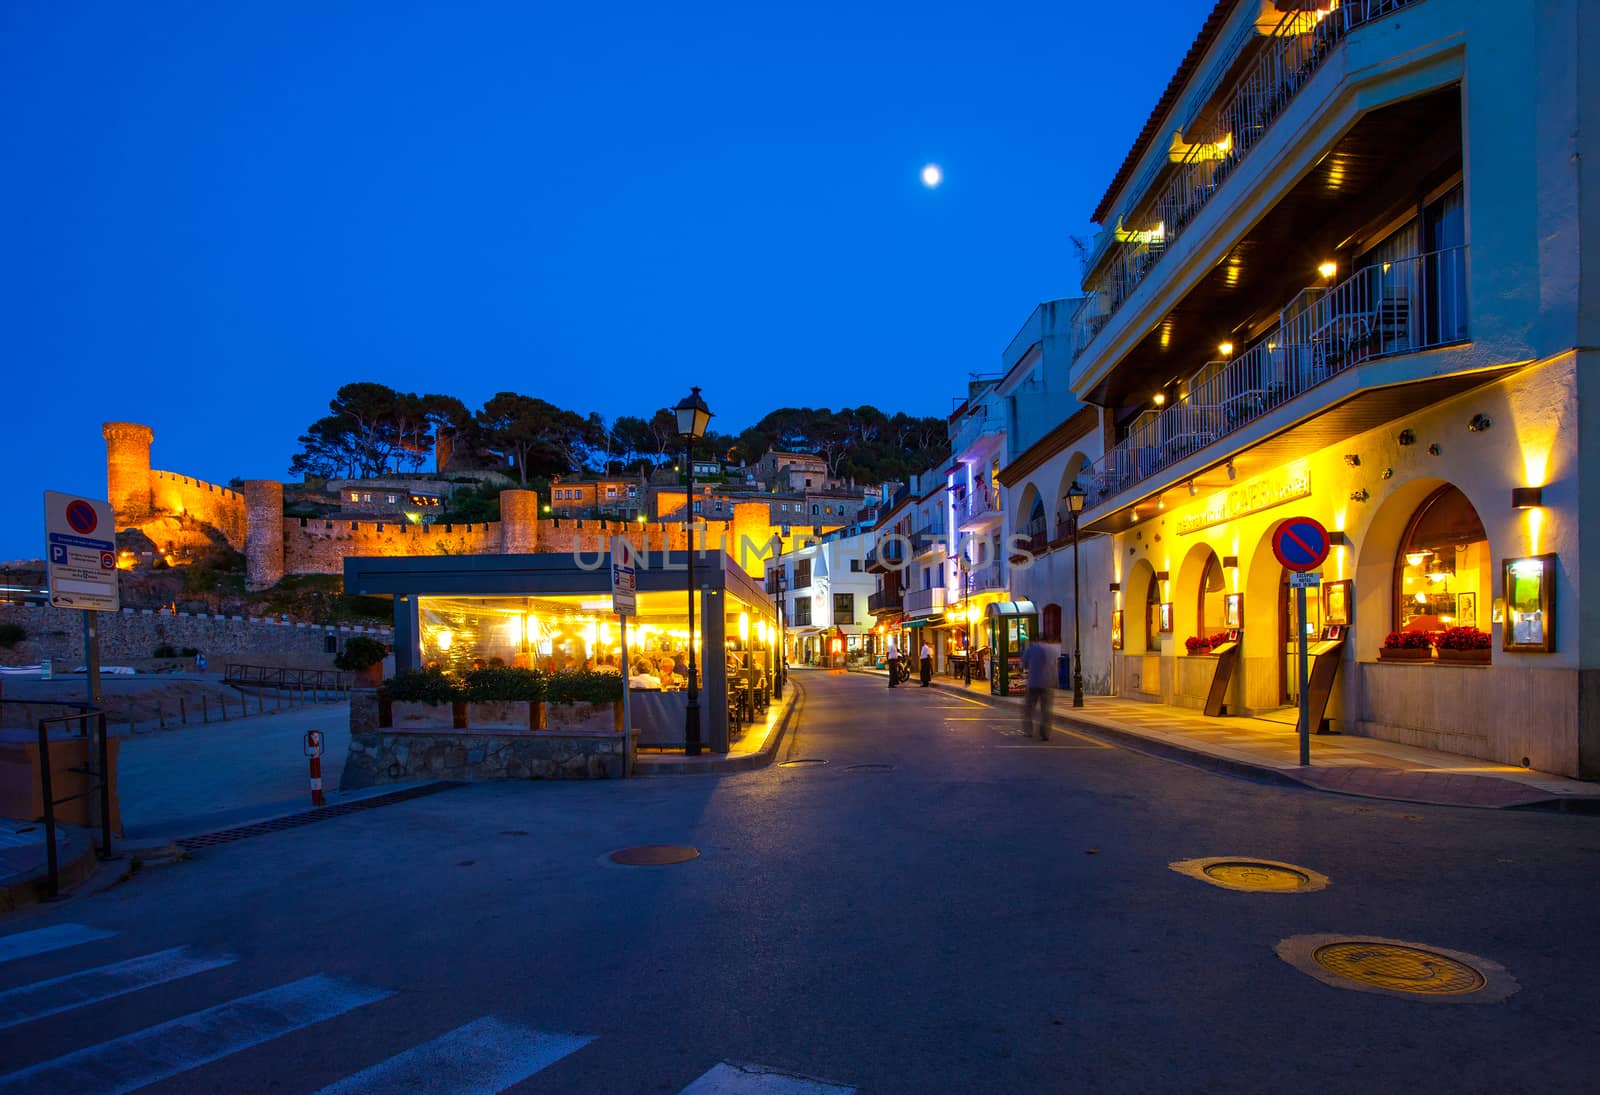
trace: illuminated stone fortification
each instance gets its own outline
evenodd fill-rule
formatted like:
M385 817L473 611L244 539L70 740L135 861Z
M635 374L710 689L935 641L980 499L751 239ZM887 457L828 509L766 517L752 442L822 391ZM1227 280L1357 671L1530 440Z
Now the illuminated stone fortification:
M176 564L211 543L203 526L212 526L246 557L248 583L254 590L271 586L288 574L342 574L345 557L481 554L604 552L612 535L626 535L636 548L651 554L686 551L689 535L681 522L686 495L665 493L658 497L657 519L645 522L541 517L538 494L517 488L500 492L501 521L469 524L413 524L409 522L283 516L283 484L273 480L247 480L239 493L195 478L150 469L151 427L130 423L105 423L102 430L107 443L108 495L117 513L119 529L139 528ZM790 551L815 535L813 526L794 526L786 538L771 521L768 502L735 503L730 518L699 521L695 539L706 551L725 550L751 575L764 577L765 561L773 557L775 537Z

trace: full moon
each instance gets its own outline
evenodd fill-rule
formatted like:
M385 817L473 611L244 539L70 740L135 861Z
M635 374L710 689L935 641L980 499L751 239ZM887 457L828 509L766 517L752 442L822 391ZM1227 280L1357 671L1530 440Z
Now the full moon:
M921 180L927 188L934 188L939 186L942 181L942 170L938 165L929 163L921 169Z

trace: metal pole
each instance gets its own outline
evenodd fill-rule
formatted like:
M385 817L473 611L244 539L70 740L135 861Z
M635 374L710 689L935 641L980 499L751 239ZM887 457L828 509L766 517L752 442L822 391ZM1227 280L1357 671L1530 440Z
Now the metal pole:
M696 756L701 753L701 731L694 635L695 627L694 535L692 437L686 439L686 461L685 466L687 478L686 504L687 552L688 616L688 694L685 719L685 755Z
M58 869L52 776L46 720L41 718L38 723L38 744L47 865L47 897L54 898L59 895Z
M87 696L90 704L97 710L102 709L102 696L100 668L100 650L97 613L85 610L83 614L83 622ZM98 778L104 785L108 774L103 766L97 774L93 772L104 755L104 721L90 720L86 728L87 734L85 767L91 770L89 779ZM92 826L106 819L94 816L101 811L100 799L91 793L89 797L89 819ZM109 854L109 843L103 850L103 854ZM85 789L92 792L92 785L86 783Z
M966 615L965 631L966 641L965 676L965 686L970 687L972 680L972 664L975 653L973 630L973 623L970 606L968 602L970 597L970 577L969 568L965 566L962 569L962 583L963 595L962 599L963 611Z
M780 562L780 569L775 571L773 575L775 613L778 623L778 638L773 678L773 697L780 701L783 696L783 671L785 659L784 630L784 612L782 604L782 571ZM778 555L781 561L781 547Z
M1298 651L1299 709L1298 725L1299 735L1299 762L1301 766L1310 766L1308 674L1308 649L1306 641L1307 599L1306 587L1301 585L1296 588L1298 619L1297 647Z
M111 803L110 799L108 727L106 714L102 711L96 715L95 722L98 731L100 779L99 792L100 819L102 836L100 854L102 861L113 858L111 839Z
M621 662L624 750L624 779L632 775L634 764L634 752L631 728L631 714L630 691L628 684L630 675L629 662L627 616L623 615L619 617L621 652Z
M1083 689L1081 667L1081 618L1079 588L1079 535L1077 514L1071 517L1073 539L1074 615L1073 690L1072 707L1077 708L1083 707Z

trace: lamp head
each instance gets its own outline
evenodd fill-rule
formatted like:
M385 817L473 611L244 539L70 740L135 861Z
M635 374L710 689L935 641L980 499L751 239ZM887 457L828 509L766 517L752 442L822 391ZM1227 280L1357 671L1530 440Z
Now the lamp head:
M712 414L700 394L701 389L696 386L691 388L691 393L674 408L679 435L687 439L698 439L704 437L707 425Z
M1086 499L1086 493L1081 487L1075 479L1065 494L1070 512L1075 515L1080 514L1084 507Z

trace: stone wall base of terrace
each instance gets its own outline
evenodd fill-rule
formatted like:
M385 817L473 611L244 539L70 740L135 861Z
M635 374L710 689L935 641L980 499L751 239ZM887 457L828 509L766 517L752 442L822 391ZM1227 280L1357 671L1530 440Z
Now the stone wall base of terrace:
M621 732L579 733L433 729L358 729L354 727L340 785L341 790L361 789L383 784L423 780L463 780L467 781L624 778L627 761Z

